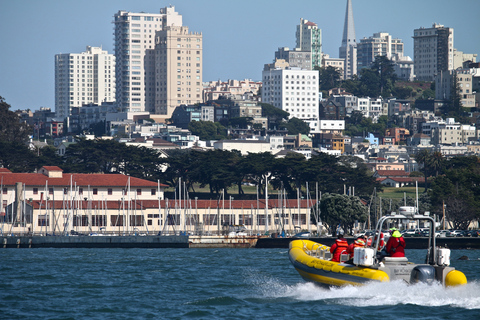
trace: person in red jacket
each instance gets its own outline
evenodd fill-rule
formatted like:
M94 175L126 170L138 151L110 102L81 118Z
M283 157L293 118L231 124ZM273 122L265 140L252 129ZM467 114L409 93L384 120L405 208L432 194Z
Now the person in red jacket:
M343 236L343 234L339 234L335 242L331 247L330 249L330 253L332 253L332 257L331 261L341 262L340 261L340 257L343 252L347 252L346 251L348 247L348 243L347 241Z
M354 255L354 250L356 247L360 247L361 248L365 247L365 240L364 236L359 236L354 242L347 247L347 249L346 253L349 254L351 259L353 259Z
M386 251L390 256L391 257L405 257L405 250L404 252L405 246L406 246L405 241L401 234L397 229L393 228L389 231L391 231L391 235L387 243L386 247Z

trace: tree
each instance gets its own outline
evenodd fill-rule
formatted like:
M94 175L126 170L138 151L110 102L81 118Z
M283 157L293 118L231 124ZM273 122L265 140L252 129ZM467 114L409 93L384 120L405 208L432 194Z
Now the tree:
M14 172L32 172L38 168L37 157L35 153L31 151L25 143L16 141L10 141L0 140L0 166L8 169Z
M198 135L200 138L200 140L219 140L227 138L226 129L219 122L203 121L191 121L188 128L194 135Z
M24 143L28 141L31 130L30 126L25 123L21 123L20 119L16 113L9 110L11 106L5 102L4 98L0 96L0 140L4 141Z
M396 82L397 77L395 73L394 67L394 63L385 56L376 56L373 64L371 69L375 71L378 75L379 79L379 86L380 84L379 91L381 96L386 97L390 96L394 90L395 80Z
M314 69L319 71L319 90L327 91L338 86L340 82L341 76L341 75L340 71L336 68L332 66L329 66L325 68L323 67L314 67L316 68Z
M416 153L415 155L415 160L416 160L418 164L422 164L423 166L425 181L425 191L426 193L428 188L427 181L428 176L427 172L430 154L429 150L427 149L423 149Z
M319 216L328 226L332 234L334 234L338 226L340 226L349 233L351 234L356 221L361 222L365 222L368 216L367 207L361 202L360 198L352 196L337 194L327 194L322 196L319 207L320 215L313 214L314 217Z
M271 129L275 129L279 128L280 123L284 120L287 120L289 116L289 113L274 106L270 104L265 103L261 103L259 104L262 108L262 116L268 118L268 128Z
M308 124L302 120L294 117L290 119L289 118L288 122L280 124L279 128L282 129L286 129L288 130L288 134L293 135L303 134L307 134L310 132L310 128Z

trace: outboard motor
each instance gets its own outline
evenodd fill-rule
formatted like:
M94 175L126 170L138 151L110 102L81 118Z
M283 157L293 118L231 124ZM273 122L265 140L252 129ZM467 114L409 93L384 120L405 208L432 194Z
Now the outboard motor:
M410 279L410 283L413 284L420 282L431 284L434 282L435 278L435 269L433 266L427 265L418 265L412 270Z

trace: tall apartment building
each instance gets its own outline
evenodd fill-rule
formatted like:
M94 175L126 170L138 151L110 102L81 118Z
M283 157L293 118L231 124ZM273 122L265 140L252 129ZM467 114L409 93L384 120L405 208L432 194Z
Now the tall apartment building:
M111 102L115 101L116 86L115 73L115 56L97 47L86 46L86 51L78 54L74 53L59 54L55 55L55 112L57 118L62 119L70 116L73 107L81 107L84 105L93 103L98 104L105 102Z
M155 71L157 87L156 90L155 109L155 113L170 116L176 107L182 105L190 105L202 102L202 84L203 56L202 33L190 33L188 27L180 27L172 26L156 33L155 59L156 63Z
M424 28L414 29L414 70L417 81L433 81L436 75L443 71L452 70L454 67L454 32L453 28L450 28L434 23L431 28Z
M301 51L310 53L311 63L309 70L312 70L316 67L322 67L322 44L321 29L318 28L317 24L302 18L301 17L300 22L297 26L296 35L296 50L298 49Z
M318 131L319 110L318 87L318 70L304 70L297 68L284 67L268 68L268 64L262 73L263 86L262 87L262 101L281 109L289 113L291 118L295 117L308 123L312 131Z
M355 31L352 6L351 0L347 0L347 5L343 32L342 43L339 49L339 58L343 59L345 60L344 71L344 79L350 79L353 75L357 74L357 47Z
M371 65L374 61L376 56L385 56L391 60L393 56L403 56L404 52L404 46L403 42L399 39L395 39L387 33L383 32L374 33L372 37L360 39L360 41L357 45L357 68L359 69L372 66Z
M116 71L117 79L116 100L121 111L130 112L140 112L144 111L155 112L155 97L156 93L155 76L155 38L156 32L162 30L168 26L182 26L182 16L177 13L174 6L161 8L159 14L145 13L133 13L124 11L120 11L114 15Z

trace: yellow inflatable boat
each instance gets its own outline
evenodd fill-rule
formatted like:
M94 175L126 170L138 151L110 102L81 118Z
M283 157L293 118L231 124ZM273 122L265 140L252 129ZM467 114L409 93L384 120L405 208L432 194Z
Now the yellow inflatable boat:
M403 280L409 283L423 282L430 283L434 281L439 281L445 286L453 286L467 284L467 279L463 273L450 266L450 250L446 248L436 248L434 233L435 220L427 215L417 215L414 207L400 207L400 214L393 213L389 216L382 217L377 224L376 232L381 232L382 228L394 220L412 219L419 220L426 220L430 222L430 235L426 264L417 264L409 262L406 257L385 257L380 255L380 239L373 243L373 247L365 248L355 248L353 263L331 261L330 247L308 240L294 240L289 243L289 258L294 267L305 280L328 286L362 285L368 282L386 282L396 280ZM340 261L345 261L349 257L345 257Z

